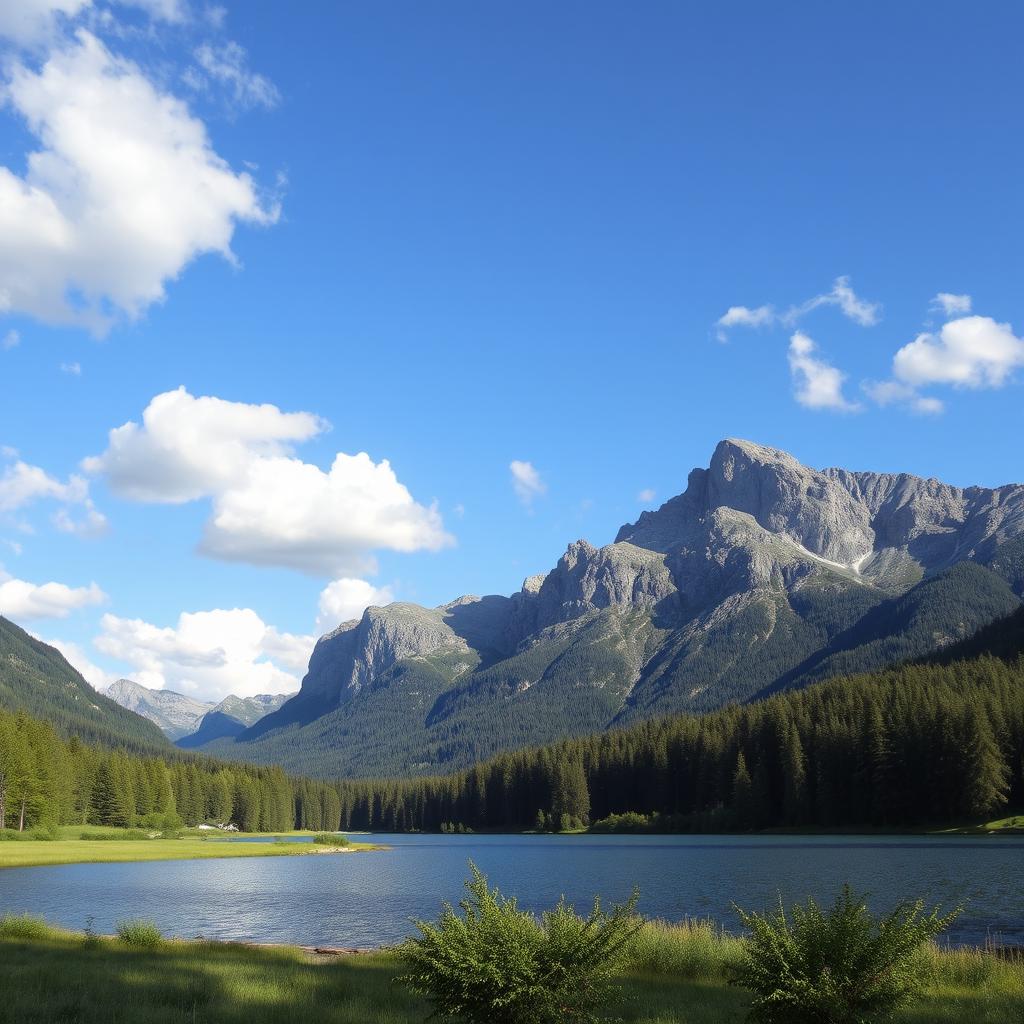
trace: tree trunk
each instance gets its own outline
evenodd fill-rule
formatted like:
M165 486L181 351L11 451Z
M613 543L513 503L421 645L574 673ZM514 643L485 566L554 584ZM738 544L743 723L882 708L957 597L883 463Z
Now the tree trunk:
M23 798L21 802L20 809L18 832L24 832L25 814L25 799Z
M6 828L6 786L0 781L0 829Z

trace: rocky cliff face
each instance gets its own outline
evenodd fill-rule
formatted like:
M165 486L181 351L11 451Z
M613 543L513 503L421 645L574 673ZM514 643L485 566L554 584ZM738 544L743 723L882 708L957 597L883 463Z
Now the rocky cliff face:
M948 642L1015 604L1024 587L1024 486L960 488L907 475L808 468L784 452L739 439L719 443L707 468L691 471L685 492L621 528L614 543L599 548L578 539L549 573L529 578L513 597L466 597L432 610L403 602L367 610L359 621L345 623L318 641L299 695L239 739L239 749L285 724L306 724L330 714L373 717L374 701L400 715L399 690L415 678L419 702L427 691L438 695L422 722L425 744L472 730L471 721L494 720L527 742L553 735L547 724L530 725L529 715L553 717L554 734L602 727L613 721L678 709L705 709L748 697L774 685L798 685L826 665L869 666L912 649L886 635L886 621L913 622L914 650ZM945 581L952 568L967 561L978 566L977 572Z

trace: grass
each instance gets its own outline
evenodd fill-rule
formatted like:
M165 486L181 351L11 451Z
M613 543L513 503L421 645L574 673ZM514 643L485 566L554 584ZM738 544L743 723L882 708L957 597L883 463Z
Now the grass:
M231 841L245 836L233 833L186 832L175 838L140 838L135 830L122 830L92 826L65 827L59 829L60 839L27 839L15 842L0 842L0 868L41 866L87 862L91 863L304 855L338 852L356 852L381 849L377 844L344 843L336 836L334 845L288 842L288 838L312 833L279 834L280 841L261 843L238 843Z
M33 918L0 917L0 1024L51 1024L56 1021L98 1024L292 1024L299 1019L315 1019L321 1024L420 1024L428 1014L427 1005L391 981L403 968L393 952L344 957L316 957L293 947L254 947L232 944L163 940L152 925L146 925L157 946L59 931ZM725 983L725 972L742 943L701 922L677 926L649 922L633 942L631 970L622 978L627 999L615 1014L631 1024L738 1024L745 1019L746 996ZM1024 1020L1024 964L979 951L944 951L932 945L921 953L921 974L926 986L923 1002L895 1019L902 1024L1002 1024Z

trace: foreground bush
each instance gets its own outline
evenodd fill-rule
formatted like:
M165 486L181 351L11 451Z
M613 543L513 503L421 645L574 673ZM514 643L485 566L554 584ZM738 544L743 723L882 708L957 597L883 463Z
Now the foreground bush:
M153 949L159 947L163 942L163 935L154 923L142 920L132 920L118 923L116 930L117 938L126 945L141 949Z
M901 904L885 917L876 920L862 899L845 886L830 910L824 911L813 899L792 908L788 915L782 907L772 914L737 912L750 933L739 963L733 969L732 982L754 992L749 1019L766 1024L860 1024L887 1019L897 1009L911 1001L923 985L921 947L950 924L959 911L941 917L937 909L925 916L922 902Z
M593 911L584 919L563 901L537 919L533 914L519 910L515 901L489 889L487 880L471 862L471 878L465 883L469 895L460 902L461 915L447 902L437 923L416 922L422 936L408 940L398 949L409 970L402 980L432 1004L436 1018L456 1018L474 1024L585 1024L599 1020L597 1013L617 1000L620 992L612 977L625 964L628 946L639 927L633 915L637 896L606 914L596 899Z

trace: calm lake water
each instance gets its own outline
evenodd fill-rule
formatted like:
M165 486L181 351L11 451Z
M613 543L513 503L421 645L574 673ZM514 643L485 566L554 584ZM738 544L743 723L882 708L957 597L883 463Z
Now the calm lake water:
M907 897L967 908L949 936L956 943L981 944L990 933L1009 943L1024 944L1024 840L1011 838L646 836L480 836L391 835L376 837L391 850L350 855L57 866L0 871L0 912L32 913L69 928L82 929L90 916L97 931L110 933L120 919L149 918L171 936L374 947L399 940L414 930L409 918L434 918L443 899L458 901L470 858L506 893L517 896L522 906L538 910L552 906L563 893L583 911L596 893L611 901L627 899L634 883L641 888L640 912L669 920L704 916L735 928L731 904L761 909L779 899L828 898L845 882L872 894L871 905L880 911Z

